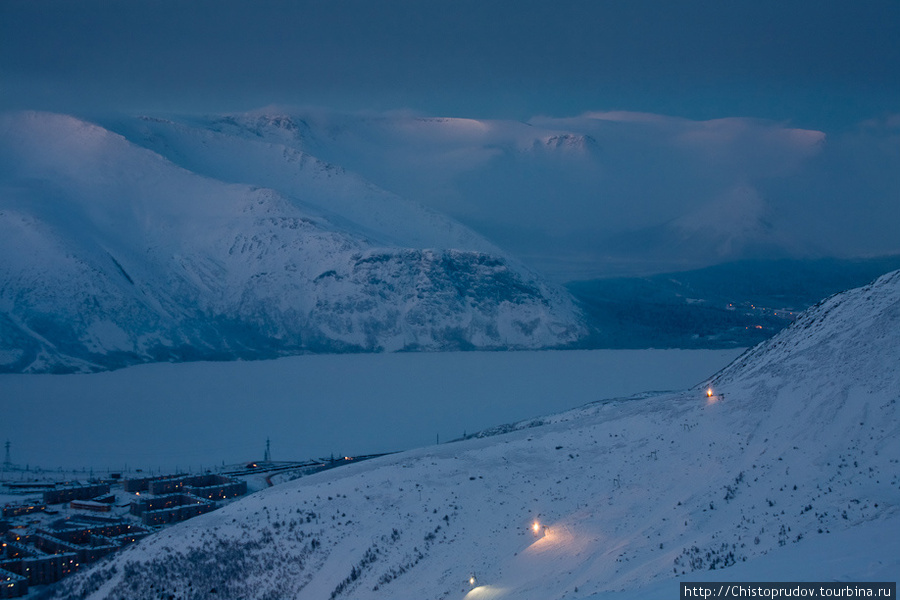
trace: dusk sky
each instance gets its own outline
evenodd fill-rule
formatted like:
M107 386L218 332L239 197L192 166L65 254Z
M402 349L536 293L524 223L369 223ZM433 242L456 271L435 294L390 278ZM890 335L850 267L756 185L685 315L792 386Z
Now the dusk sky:
M472 207L472 178L492 177L493 162L473 174L453 172L457 187L436 201L427 187L413 190L415 197L481 231L505 247L544 264L579 256L592 263L621 246L615 235L639 241L667 222L679 227L698 214L753 232L731 215L746 214L764 226L775 223L765 243L778 243L799 255L857 255L900 252L900 2L889 0L850 2L647 0L614 1L366 0L6 0L0 4L0 109L35 109L73 113L93 119L109 113L217 113L280 105L378 113L405 111L431 116L542 121L597 136L609 168L603 174L586 178L580 192L533 198L529 207L522 206L523 190L494 194L496 205ZM600 123L624 123L621 130L645 136L606 138ZM651 136L634 112L657 115ZM643 223L633 215L636 196L644 200ZM565 120L598 113L607 116L585 122ZM596 246L596 231L606 236L602 250ZM544 214L555 213L551 232Z
M572 116L590 110L630 110L696 118L743 116L788 120L801 127L835 128L900 110L900 3L890 0L800 2L777 0L719 2L690 0L573 1L407 0L190 0L5 0L0 7L0 102L6 107L64 110L241 110L276 103L321 105L341 109L410 109L449 116L489 117Z

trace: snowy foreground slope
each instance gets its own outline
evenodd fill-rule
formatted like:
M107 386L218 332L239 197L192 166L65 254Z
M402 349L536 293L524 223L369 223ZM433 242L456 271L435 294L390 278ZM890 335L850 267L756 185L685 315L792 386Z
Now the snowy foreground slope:
M578 340L585 332L580 315L566 292L549 285L477 234L452 220L385 191L301 151L275 143L184 128L158 153L100 126L65 115L28 112L0 115L0 352L0 372L60 372L104 370L142 362L271 357L309 352L425 350L559 347Z
M711 380L712 398L705 385L680 393L601 401L567 413L486 432L466 441L416 450L331 471L271 488L210 514L169 529L68 580L57 589L57 597L122 598L511 598L515 599L677 597L677 581L709 578L713 568L721 579L779 579L896 580L900 572L900 343L900 271L886 275L868 286L837 295L811 309L781 334L746 354ZM535 519L541 523L537 535L530 529Z

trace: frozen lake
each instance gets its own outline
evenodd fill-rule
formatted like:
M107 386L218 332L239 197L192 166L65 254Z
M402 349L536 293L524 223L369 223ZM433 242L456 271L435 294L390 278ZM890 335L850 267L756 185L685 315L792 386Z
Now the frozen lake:
M597 400L656 390L679 390L698 384L738 356L741 350L593 350L589 351L426 353L304 356L254 362L155 364L90 375L0 375L0 443L10 441L12 463L44 468L145 469L195 469L262 458L268 437L274 461L397 451L442 442L495 425L558 412Z

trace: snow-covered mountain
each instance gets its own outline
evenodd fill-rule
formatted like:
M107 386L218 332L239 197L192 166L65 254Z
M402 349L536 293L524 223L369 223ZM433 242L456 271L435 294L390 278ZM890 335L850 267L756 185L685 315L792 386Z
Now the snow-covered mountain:
M502 119L443 118L402 112L349 114L320 109L273 106L249 112L200 118L106 119L104 126L190 170L225 181L272 187L290 196L292 188L309 186L317 170L313 156L378 186L454 218L471 227L557 281L600 276L631 268L659 272L696 268L727 260L815 255L823 250L810 241L808 219L798 219L795 193L788 200L774 184L797 176L822 149L824 133L787 127L782 123L737 119L699 121L626 112L592 113L570 118L534 117L525 121ZM336 206L359 223L383 230L385 220L372 212L371 202L348 202L326 193L319 205ZM415 234L407 245L417 246L420 227L403 225L421 221L420 208L393 203L393 234Z
M294 148L252 135L225 135L216 130L151 119L127 120L120 126L141 144L103 127L69 116L31 112L0 115L0 371L55 372L98 370L149 361L256 358L304 352L480 348L542 348L569 344L584 334L582 319L569 298L468 228Z
M325 214L336 224L364 234L373 243L391 246L422 248L457 248L497 254L502 252L487 240L457 222L414 201L415 196L404 197L388 192L345 168L347 153L334 155L335 161L317 158L326 149L309 141L309 126L302 117L278 112L261 111L247 114L175 120L147 117L113 120L106 126L137 145L164 156L173 163L192 172L224 182L244 184L276 190L286 197L298 200L306 207ZM398 170L415 172L419 169L413 164Z
M642 597L641 588L677 590L677 581L702 580L712 570L729 569L764 580L788 560L794 582L824 569L833 580L895 580L900 570L900 468L900 274L897 270L864 287L839 294L810 309L785 331L750 351L701 386L682 392L601 401L567 413L487 431L466 440L373 460L276 486L212 513L171 528L62 583L57 598L217 598L603 598ZM809 570L803 556L814 556L819 570ZM860 547L840 547L848 540L862 541Z

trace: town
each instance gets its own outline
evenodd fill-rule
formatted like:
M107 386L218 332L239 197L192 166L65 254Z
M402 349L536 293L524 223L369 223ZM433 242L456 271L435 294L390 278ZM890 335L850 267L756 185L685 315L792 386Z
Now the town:
M58 474L18 467L6 461L0 474L0 599L23 597L36 587L54 583L84 566L94 562L168 526L212 511L247 494L285 481L382 455L368 455L304 461L258 461L223 467L216 472L207 471L199 474L175 473L146 476L139 470L132 472L110 472L102 476L54 478Z

